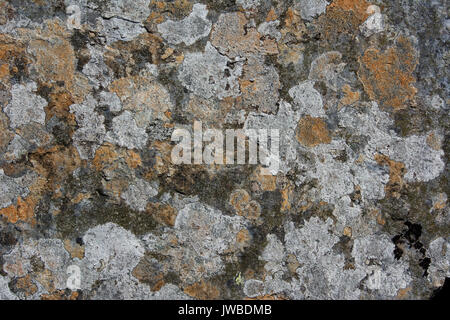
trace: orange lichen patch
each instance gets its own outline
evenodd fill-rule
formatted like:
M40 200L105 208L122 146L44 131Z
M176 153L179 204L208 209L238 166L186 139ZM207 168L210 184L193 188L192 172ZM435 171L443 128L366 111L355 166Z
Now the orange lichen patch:
M7 62L11 59L18 55L20 53L24 52L24 48L22 44L16 40L9 36L4 34L0 34L0 60Z
M251 200L250 196L247 191L246 191L242 189L235 189L230 195L230 199L229 201L238 214L243 211L246 206L250 201Z
M246 56L250 54L260 53L267 54L274 54L278 53L276 42L270 39L260 40L261 37L256 28L251 27L247 28L248 21L244 13L240 12L222 14L217 22L213 27L211 34L211 44L218 48L220 52L232 58L239 56Z
M14 133L7 129L9 128L8 123L8 119L6 115L2 112L0 110L0 148L3 148L7 146L13 138L14 137Z
M3 0L1 1L0 2L0 25L3 25L12 20L14 15L14 9L9 2Z
M184 292L190 296L200 300L211 300L216 299L220 296L220 292L218 288L213 285L212 283L203 281L194 284L185 288Z
M79 293L75 291L70 293L70 296L66 291L60 290L58 290L54 292L49 294L45 294L41 295L41 299L44 300L77 300Z
M153 28L158 24L164 22L167 18L172 19L179 20L190 13L192 9L193 4L186 0L162 1L152 0L149 5L151 12L145 23L149 25Z
M318 21L321 28L321 33L325 39L333 41L339 37L343 34L347 34L351 36L355 38L359 31L359 25L364 21L363 16L359 16L352 10L345 10L341 8L337 7L331 7L329 6L325 14L319 16Z
M78 193L71 201L72 203L77 204L86 199L88 199L92 196L91 195L90 193Z
M352 231L351 227L348 227L348 226L344 228L343 232L344 236L351 237L352 235Z
M400 289L399 288L396 298L399 299L403 299L407 298L409 294L412 289L411 287L406 287L408 288Z
M241 213L240 215L241 215L248 219L252 220L256 220L260 217L261 213L261 207L257 201L253 200L246 205L244 209Z
M30 159L36 171L42 176L47 178L49 187L53 190L56 185L61 182L77 168L81 166L81 160L77 151L74 147L67 148L58 145L47 149L40 148L34 153L30 155Z
M69 39L70 35L57 19L52 21L48 21L44 28L36 31L29 31L27 36L31 38L28 44L28 50L33 57L34 62L31 66L39 76L42 82L47 82L63 84L64 88L71 92L74 83L75 65L76 60L74 51Z
M331 137L328 130L325 122L320 118L315 118L308 116L301 118L298 124L296 132L296 137L299 142L303 145L308 147L312 147L316 146L320 144L327 144L331 142Z
M340 106L351 105L360 100L360 92L358 91L352 91L351 87L347 84L346 84L342 87L342 91L344 94L344 98L343 96L340 100Z
M0 65L0 82L6 83L9 78L10 75L9 70L9 65L5 63Z
M62 90L58 90L49 94L50 101L48 105L45 109L46 115L46 119L47 121L54 116L61 118L74 119L73 114L70 114L69 110L70 104L71 106L74 102L71 94L66 91Z
M119 156L114 147L112 144L106 143L98 148L96 151L94 158L92 161L92 163L97 170L100 171L108 167L109 167L117 160Z
M268 13L266 17L266 21L268 22L277 20L278 17L273 7L272 7Z
M364 55L359 59L360 67L357 75L363 84L365 90L371 99L377 101L382 107L391 107L395 111L406 108L407 102L413 100L416 94L417 90L413 85L416 81L413 75L415 69L418 62L417 54L410 40L401 36L397 41L396 46L390 48L383 52L375 48L371 48L365 51Z
M291 208L292 194L293 196L294 187L292 183L289 180L285 187L284 186L281 190L282 203L281 204L280 211L283 212L289 211Z
M307 31L306 27L301 17L299 12L291 8L290 8L286 11L285 18L283 21L283 26L281 30L280 31L283 36L283 37L289 34L293 34L297 41L298 40L302 40L302 39L304 35Z
M0 210L0 215L6 217L7 221L14 224L19 221L28 222L33 222L34 212L34 208L36 204L33 198L29 197L24 200L18 196L16 205L11 205L7 207Z
M444 193L440 193L435 201L433 205L433 209L436 210L441 210L445 208L447 204L447 198L445 194Z
M398 198L400 197L400 191L405 184L403 178L406 172L406 169L404 164L400 162L393 161L386 156L381 154L376 154L374 158L379 165L385 165L389 166L389 180L385 187L385 192L387 197L391 197Z
M439 136L438 136L433 132L427 136L426 141L428 145L429 146L433 149L437 151L439 151L440 150L442 146L442 142Z
M216 102L218 101L212 101L212 99L207 99L194 95L192 95L187 106L187 111L193 115L195 119L203 122L203 123L220 127L225 120L227 114L232 107L234 102L233 98L228 98L224 101Z
M18 278L15 284L16 289L24 293L26 297L30 296L36 293L38 289L36 285L32 280L30 275L26 275L25 277Z
M76 258L83 259L84 257L85 251L85 247L82 245L77 244L79 243L75 243L67 239L65 240L64 241L64 246L65 248L71 256L72 258Z
M150 286L151 291L159 291L165 283L164 278L164 273L160 272L155 272L154 268L151 263L145 255L133 270L132 275L141 282L146 284Z
M241 230L237 233L236 238L237 243L242 244L247 244L250 240L251 238L249 233L247 229L242 229L244 230Z
M257 221L261 214L261 207L257 201L252 200L248 192L242 189L236 189L231 193L229 202L235 210L236 214L244 217L250 220Z
M164 121L169 121L165 113L165 112L169 110L170 104L170 96L164 87L151 79L138 76L129 76L131 77L122 78L115 81L110 85L110 91L116 93L122 101L125 110L131 110L138 113L149 110L153 110L154 116L155 117ZM137 122L145 120L137 118Z
M166 49L163 54L162 53L161 59L164 60L171 56L174 52L174 49L169 47L170 48L166 48Z
M136 168L142 164L142 162L141 158L139 154L131 150L127 150L127 156L125 160L126 160L127 165L131 168L135 169Z
M159 153L159 155L156 155L155 158L156 162L152 170L148 172L149 177L152 176L155 172L158 174L162 174L166 173L170 170L172 162L171 159L171 153L173 146L169 143L165 141L154 141L151 146L151 147L156 149Z
M174 226L177 215L177 213L175 209L171 206L167 204L155 203L149 203L146 208L147 213L151 214L156 221L165 225L170 226Z
M5 85L9 86L9 77L18 74L22 75L28 72L27 68L30 60L26 54L25 47L23 43L7 35L0 34L0 60L1 70L0 81Z
M275 191L277 187L276 184L277 176L269 175L263 175L262 172L262 168L259 166L252 174L250 178L251 183L252 182L256 182L258 185L258 189L264 191Z
M361 22L366 20L367 19L369 15L367 11L367 10L370 5L370 3L365 0L334 0L327 8L327 10L335 8L337 8L341 9L345 11L353 11L358 18Z
M378 209L374 208L375 209L370 210L370 212L369 212L372 217L375 218L378 224L383 226L387 223L386 222L385 218L382 212Z
M142 33L134 39L130 41L117 41L106 48L109 50L104 53L105 64L109 66L113 70L120 70L129 77L130 73L129 71L138 66L140 57L135 56L136 51L149 57L153 64L159 64L161 60L162 44L162 39L154 34L148 33ZM127 67L118 61L127 61L126 66Z

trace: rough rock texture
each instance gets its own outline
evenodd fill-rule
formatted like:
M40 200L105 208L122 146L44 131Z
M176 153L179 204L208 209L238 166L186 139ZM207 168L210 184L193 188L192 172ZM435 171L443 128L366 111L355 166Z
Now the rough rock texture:
M0 0L0 299L429 299L450 275L449 140L449 25L447 1L331 0L240 0L234 1L160 0ZM279 169L277 175L264 175L262 165L175 165L171 159L173 129L191 129L195 120L202 121L206 129L278 129L280 133Z

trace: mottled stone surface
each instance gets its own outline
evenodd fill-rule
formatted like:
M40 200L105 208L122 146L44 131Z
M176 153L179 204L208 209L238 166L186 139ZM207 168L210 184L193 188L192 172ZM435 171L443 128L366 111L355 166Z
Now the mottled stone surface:
M447 1L315 0L160 1L156 0L0 0L0 299L430 299L450 275L449 140L449 26ZM265 176L262 164L176 165L171 161L174 128L183 128L192 133L194 121L201 121L205 129L280 130L279 171Z

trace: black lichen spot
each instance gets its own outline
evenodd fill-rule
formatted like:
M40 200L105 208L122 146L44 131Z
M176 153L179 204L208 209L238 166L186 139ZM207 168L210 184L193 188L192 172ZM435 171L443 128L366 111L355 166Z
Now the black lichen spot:
M423 245L419 240L422 233L422 226L419 224L412 223L406 220L405 224L407 228L401 234L397 235L392 238L392 242L395 244L394 255L397 260L401 258L404 252L404 246L407 245L411 248L417 250L422 257L418 262L419 265L424 271L423 275L424 277L428 275L428 268L431 262L430 258L426 256L426 250Z

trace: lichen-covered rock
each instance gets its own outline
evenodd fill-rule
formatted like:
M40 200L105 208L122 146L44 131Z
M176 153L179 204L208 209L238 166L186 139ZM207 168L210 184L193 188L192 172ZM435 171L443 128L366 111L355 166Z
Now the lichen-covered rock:
M211 1L96 0L0 1L0 299L24 299L429 299L446 285L450 276L449 158L448 10L446 1L330 0L263 0ZM176 149L196 160L179 164L171 158ZM217 160L210 165L198 160L200 156Z
M207 36L211 29L212 23L206 18L208 11L205 5L199 4L194 4L192 12L188 17L178 22L169 20L158 25L158 30L167 41L171 44L179 44L183 42L188 46L194 44L198 40Z

